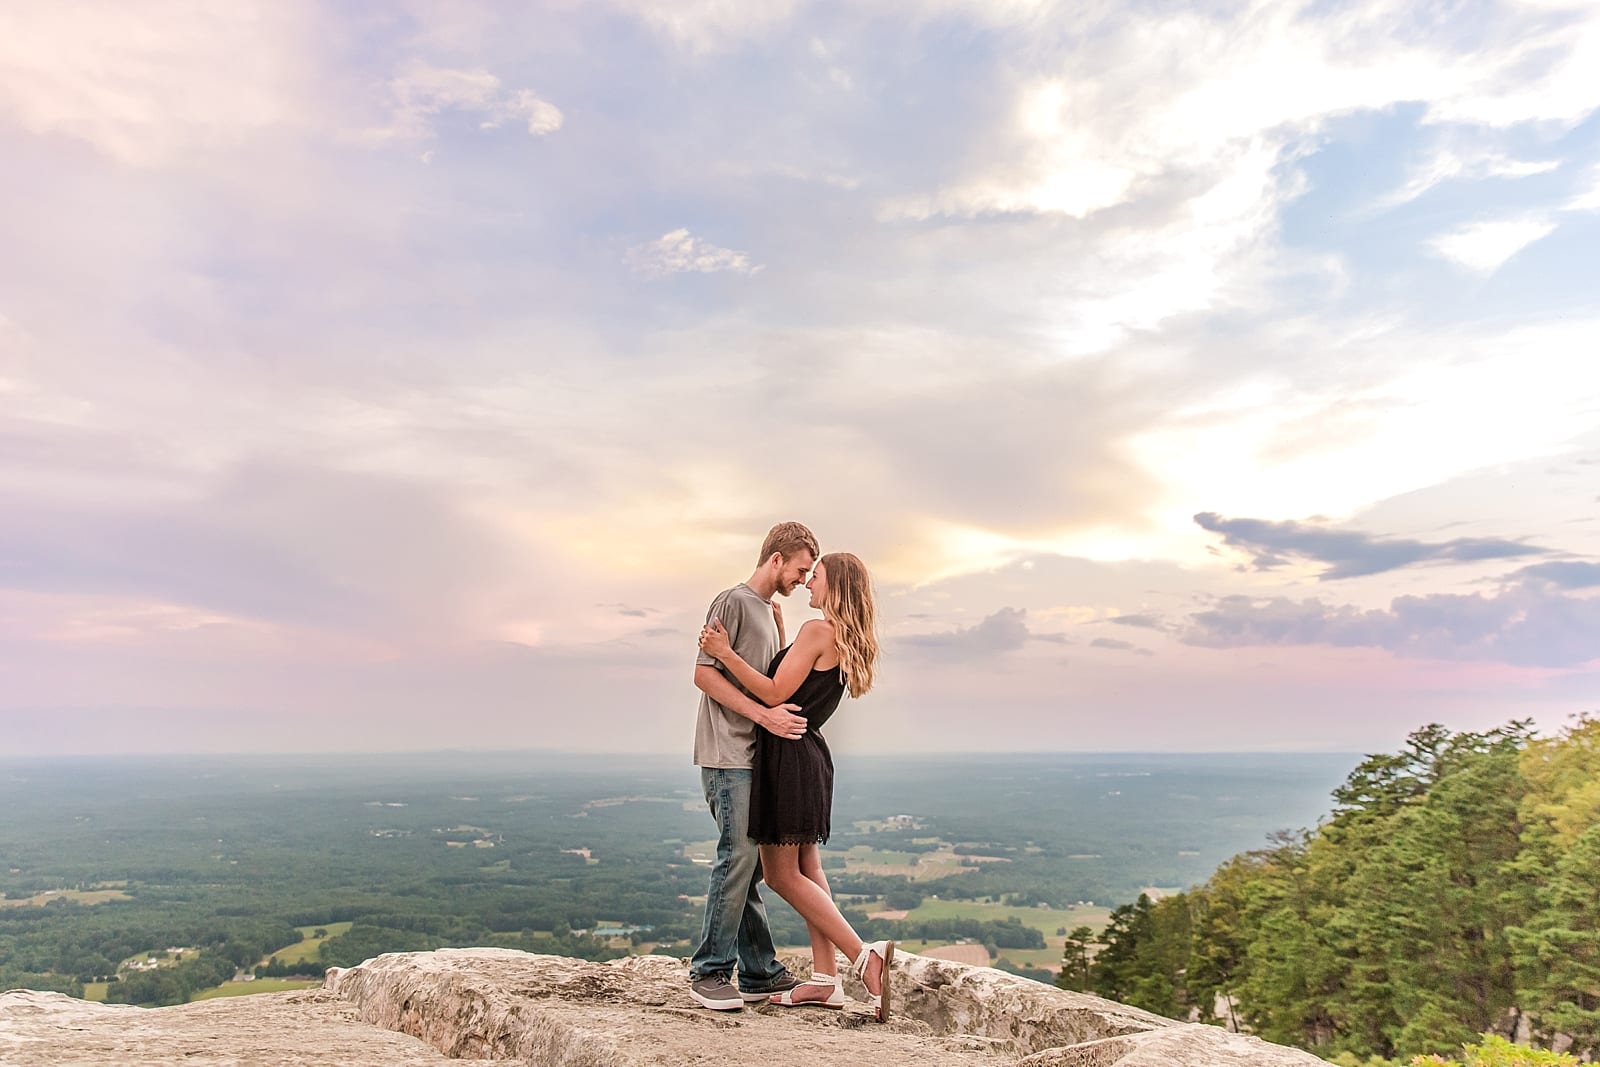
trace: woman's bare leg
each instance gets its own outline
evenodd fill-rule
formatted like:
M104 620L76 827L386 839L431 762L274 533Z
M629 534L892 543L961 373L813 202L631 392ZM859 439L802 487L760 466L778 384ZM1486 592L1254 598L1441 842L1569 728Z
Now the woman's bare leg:
M768 885L788 902L807 923L812 932L813 952L817 950L817 934L844 952L848 959L857 960L863 948L863 942L838 910L825 886L825 876L820 885L801 871L802 848L809 847L815 852L817 846L762 845L760 849L763 875ZM870 960L863 980L869 992L875 995L881 992L882 962L875 956ZM815 873L821 878L820 859L818 855Z
M813 926L808 921L813 957L813 973L836 974L837 969L835 944L823 934L820 928ZM819 847L815 844L807 844L799 847L798 863L801 874L816 885L831 898L831 889L822 868Z
M812 976L825 976L837 979L836 948L819 927L808 921L807 926L811 946L813 963ZM822 871L818 847L814 845L799 845L797 858L800 874L831 896L831 890ZM828 999L832 993L832 987L812 983L801 985L789 994L793 1003L816 1002Z

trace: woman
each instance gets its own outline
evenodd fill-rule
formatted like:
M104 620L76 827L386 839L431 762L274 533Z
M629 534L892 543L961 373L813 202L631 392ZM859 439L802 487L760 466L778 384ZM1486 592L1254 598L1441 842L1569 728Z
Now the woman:
M812 945L813 975L803 984L770 998L772 1003L842 1008L845 1002L836 967L835 947L842 951L867 989L878 1021L886 1021L890 1013L888 970L895 949L892 940L864 944L833 903L817 847L830 835L833 765L820 729L837 707L847 687L852 697L861 697L871 688L878 648L871 582L863 563L851 553L829 553L816 563L808 588L811 607L821 609L824 618L805 622L791 646L780 650L764 674L732 652L726 632L716 619L701 632L700 648L718 660L753 697L771 706L794 703L809 723L804 736L793 741L758 730L750 815L750 835L759 845L763 877L806 921Z

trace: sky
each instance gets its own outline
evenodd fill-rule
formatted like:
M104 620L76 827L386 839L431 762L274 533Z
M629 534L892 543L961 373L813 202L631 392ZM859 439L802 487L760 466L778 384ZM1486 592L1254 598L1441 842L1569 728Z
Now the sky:
M1427 722L1473 731L1529 717L1547 734L1600 704L1600 8L1589 0L1188 3L1009 0L449 2L63 3L0 6L0 755L526 749L690 753L695 636L711 597L750 575L766 528L796 518L874 572L884 649L877 687L828 726L835 749L862 754L993 751L1390 751ZM812 613L802 593L784 604L791 632Z

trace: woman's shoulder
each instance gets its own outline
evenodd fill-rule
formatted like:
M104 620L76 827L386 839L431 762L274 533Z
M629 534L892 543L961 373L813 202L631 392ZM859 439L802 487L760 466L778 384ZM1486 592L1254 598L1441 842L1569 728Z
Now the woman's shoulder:
M804 623L796 637L797 642L801 637L809 637L814 640L831 640L834 636L834 625L831 621L824 619L812 619Z

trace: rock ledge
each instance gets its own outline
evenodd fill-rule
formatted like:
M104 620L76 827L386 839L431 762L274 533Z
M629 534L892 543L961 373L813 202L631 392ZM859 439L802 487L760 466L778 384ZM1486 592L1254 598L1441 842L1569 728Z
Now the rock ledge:
M369 1024L415 1036L451 1058L519 1059L534 1063L594 1067L756 1064L925 1064L931 1066L1024 1064L1034 1067L1245 1067L1313 1067L1324 1062L1306 1053L1212 1027L1180 1023L1096 997L1056 989L998 971L909 954L897 956L893 974L896 1017L885 1027L874 1023L858 999L842 1012L753 1006L739 1012L712 1013L688 999L683 962L663 957L632 957L603 964L496 949L447 949L434 952L382 956L330 976L324 988L349 1003ZM809 959L786 959L796 973L808 973ZM847 990L859 999L865 991L857 985Z
M726 1067L748 1064L818 1067L915 1063L922 1067L1316 1067L1324 1062L1308 1054L1211 1027L1180 1023L1093 996L1066 992L997 971L908 954L897 957L893 972L896 1016L887 1026L874 1023L860 1001L860 985L848 990L858 999L843 1011L753 1006L739 1012L715 1013L699 1008L688 996L684 964L666 957L633 957L602 964L498 949L445 949L434 952L384 955L330 975L321 990L227 998L156 1010L88 1003L57 994L15 990L0 994L0 1065L19 1067L138 1063L145 1065L358 1065L408 1067L457 1059L508 1060L564 1067ZM800 974L809 970L809 959L786 960Z

